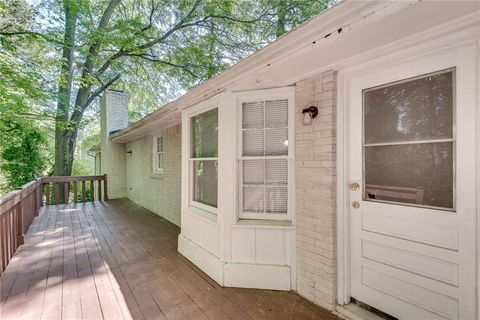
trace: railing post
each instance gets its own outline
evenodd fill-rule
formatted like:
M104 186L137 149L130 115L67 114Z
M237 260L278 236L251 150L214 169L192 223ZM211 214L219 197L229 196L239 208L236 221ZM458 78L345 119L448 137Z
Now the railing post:
M18 204L16 206L15 214L14 223L16 223L16 235L15 250L20 245L24 243L24 227L26 219L26 205L25 207L26 200L24 200L24 195L23 188L15 188L16 191L17 189L20 193L20 200Z
M38 178L37 180L37 184L36 189L37 199L35 211L35 216L38 216L38 212L39 210L43 205L42 183L42 178Z
M42 180L42 188L46 189L45 190L45 202L46 206L49 206L51 201L50 190L50 183L48 182L44 184Z
M102 201L102 180L97 180L97 187L98 201Z
M104 188L104 196L103 194L104 201L108 201L107 183L107 174L104 174L104 184L103 182Z
M86 181L84 180L80 181L82 182L82 203L85 203L86 201Z
M38 210L42 205L42 196L40 192L39 183L38 184L39 179L37 179L37 183L35 185L35 215L37 215Z

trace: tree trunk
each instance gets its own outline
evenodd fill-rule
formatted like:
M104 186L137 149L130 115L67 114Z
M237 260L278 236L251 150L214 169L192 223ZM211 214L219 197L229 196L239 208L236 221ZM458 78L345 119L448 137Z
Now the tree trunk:
M67 150L66 152L65 167L65 175L71 175L72 173L75 150L76 143L78 131L78 125L75 125L75 127L71 129L71 131L66 142L66 146Z
M58 87L57 107L55 123L55 160L54 175L71 175L71 167L68 171L69 154L71 153L68 149L70 127L68 122L69 118L69 110L72 82L72 74L73 58L77 17L76 9L71 7L68 1L64 2L65 17L65 30L62 54L62 62Z

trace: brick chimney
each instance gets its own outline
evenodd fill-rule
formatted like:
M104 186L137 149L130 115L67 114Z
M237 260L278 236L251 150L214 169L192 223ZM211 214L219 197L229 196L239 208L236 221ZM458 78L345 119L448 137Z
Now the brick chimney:
M114 199L126 197L126 153L125 144L121 143L113 143L109 138L109 134L128 127L128 99L127 95L120 91L106 91L101 98L100 102L101 132L101 168L102 174L107 174L108 194L108 199Z

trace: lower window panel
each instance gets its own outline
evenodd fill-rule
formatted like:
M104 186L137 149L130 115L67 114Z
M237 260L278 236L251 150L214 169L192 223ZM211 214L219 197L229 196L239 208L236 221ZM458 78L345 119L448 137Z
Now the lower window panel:
M194 160L193 163L193 200L197 202L211 206L217 208L218 188L218 160Z
M365 182L364 199L369 200L379 200L454 209L454 142L440 142L438 143L428 143L382 146L369 146L364 148L365 176Z

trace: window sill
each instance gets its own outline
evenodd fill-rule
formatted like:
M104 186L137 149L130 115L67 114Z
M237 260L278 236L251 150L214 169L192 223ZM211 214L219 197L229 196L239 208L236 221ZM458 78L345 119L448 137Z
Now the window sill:
M163 172L153 172L150 174L150 178L152 179L156 179L163 180Z
M185 211L190 214L204 218L212 222L217 223L217 215L209 211L192 206L189 206L185 208Z
M246 219L241 219L237 221L237 223L232 227L260 227L273 228L290 229L294 229L294 225L293 225L292 221L286 220L268 220Z

